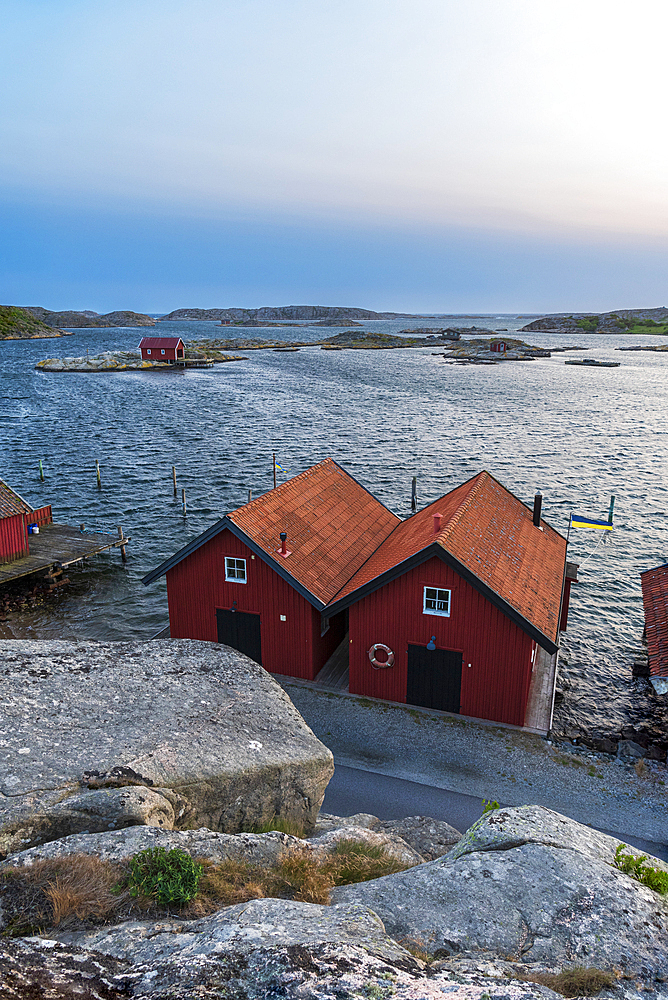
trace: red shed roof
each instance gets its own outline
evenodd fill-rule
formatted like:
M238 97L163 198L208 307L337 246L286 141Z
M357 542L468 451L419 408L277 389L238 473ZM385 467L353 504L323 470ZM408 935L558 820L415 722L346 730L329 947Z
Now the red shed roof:
M426 557L443 553L456 568L479 581L555 644L557 640L567 540L542 520L540 530L534 526L532 511L487 472L482 472L475 477L398 525L390 535L336 596L334 603L343 601L362 589L366 593L383 585L387 574L400 569L402 564L422 554ZM434 516L441 513L441 531L434 535Z
M331 459L327 459L271 491L230 513L227 518L325 606L401 521L379 501ZM292 553L287 559L277 555L282 531L287 532L287 547Z
M641 573L641 580L650 671L650 676L668 677L668 563Z
M8 517L23 513L30 513L33 509L25 500L2 480L0 480L0 517Z
M178 337L143 337L140 342L139 347L151 349L157 348L172 349L176 348L179 344L183 345L182 339Z

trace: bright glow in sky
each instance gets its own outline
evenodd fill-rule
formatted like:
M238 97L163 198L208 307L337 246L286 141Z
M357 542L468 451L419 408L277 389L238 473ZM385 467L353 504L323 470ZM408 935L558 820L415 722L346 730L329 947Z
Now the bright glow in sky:
M331 234L331 225L385 227L509 237L600 248L645 242L654 254L668 243L668 134L664 129L668 8L648 0L347 0L61 0L4 0L0 14L4 41L0 80L0 197L17 205L45 204L146 213L189 219L195 230L202 222L291 219ZM562 308L586 307L588 303L570 301L565 288ZM637 291L663 296L661 283ZM603 285L592 309L606 305ZM293 288L287 280L282 298L293 299ZM337 297L335 284L323 293ZM234 283L219 292L234 294Z

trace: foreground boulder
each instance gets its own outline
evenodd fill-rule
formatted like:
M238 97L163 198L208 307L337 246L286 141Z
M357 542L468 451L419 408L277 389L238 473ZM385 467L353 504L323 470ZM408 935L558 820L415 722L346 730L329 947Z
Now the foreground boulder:
M429 952L441 957L480 949L525 962L616 968L645 980L668 980L668 900L616 869L612 863L619 842L540 806L496 810L482 817L449 854L438 860L370 882L333 889L332 902L360 903L376 911L393 937L421 941ZM648 863L666 869L659 860Z
M319 928L316 914L309 928L307 915L302 914L302 930L310 940L303 944L267 940L276 926L276 918L264 912L263 917L269 917L250 948L249 941L231 934L220 950L195 955L159 957L143 965L133 965L125 960L40 938L0 941L0 992L4 1000L76 997L80 1000L114 1000L131 997L160 1000L358 1000L362 997L390 1000L560 1000L557 994L542 986L500 978L492 978L476 970L430 973L407 952L387 941L376 925L374 941L363 944L347 941L348 932L360 923L353 918L347 929L343 915Z
M226 646L190 640L151 641L146 643L38 642L0 641L0 678L2 689L0 732L5 760L0 780L0 855L76 833L94 832L141 824L170 829L200 827L231 833L258 826L278 817L312 830L333 768L332 755L306 725L286 694L258 664Z
M329 814L320 813L312 839L321 837L333 831L342 831L347 827L364 828L382 834L400 838L419 855L421 861L429 861L448 853L462 838L462 834L446 822L423 816L412 816L399 819L382 821L372 814L360 813L345 817L339 817Z

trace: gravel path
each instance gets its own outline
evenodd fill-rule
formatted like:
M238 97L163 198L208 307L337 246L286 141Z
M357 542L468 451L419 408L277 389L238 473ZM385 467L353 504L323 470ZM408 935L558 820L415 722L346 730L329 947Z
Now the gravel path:
M517 730L348 695L333 694L280 678L282 685L312 730L333 751L335 762L488 799L496 799L508 805L541 804L583 823L665 844L668 840L668 772L666 765L650 762L643 764L645 773L640 777L633 766L609 756L565 744L553 745L538 736Z

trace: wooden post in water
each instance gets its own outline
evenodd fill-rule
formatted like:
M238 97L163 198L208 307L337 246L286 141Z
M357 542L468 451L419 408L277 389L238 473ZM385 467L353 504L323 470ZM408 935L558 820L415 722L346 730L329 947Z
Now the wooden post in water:
M98 460L96 458L96 469L97 485L98 489L101 489L101 480L100 465Z
M39 461L39 469L40 481L44 482L44 476L42 460L40 458Z
M413 475L412 480L411 509L413 512L417 510L417 477Z
M249 504L252 500L252 491L250 488L248 491L248 502Z
M86 524L82 523L80 525L80 532L83 534L85 531L85 525Z
M186 497L186 493L185 488L182 488L182 512L184 517L188 516L187 515Z
M273 455L273 488L275 489L277 484L276 483L276 456L274 452Z
M120 550L123 563L127 562L126 549L125 545L121 545ZM123 539L123 531L122 526L119 525L117 529L119 539Z
M177 486L176 471L175 466L172 466L172 475L173 489L173 493L174 497L177 497Z

